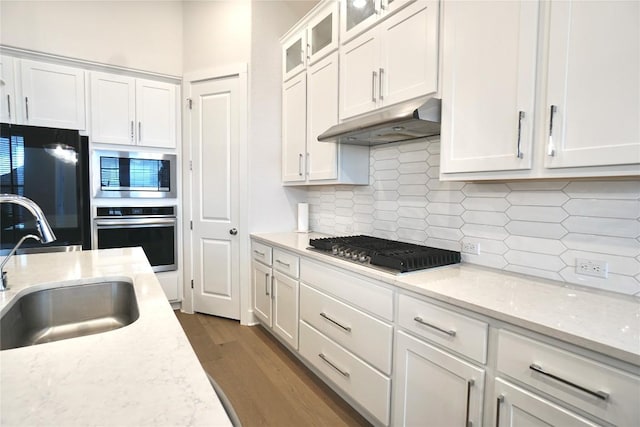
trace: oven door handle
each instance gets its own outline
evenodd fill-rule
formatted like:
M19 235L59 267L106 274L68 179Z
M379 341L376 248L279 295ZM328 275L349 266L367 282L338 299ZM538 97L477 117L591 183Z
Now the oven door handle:
M176 218L134 218L132 219L95 219L95 225L98 227L114 227L114 226L126 228L127 227L135 227L149 225L176 225Z

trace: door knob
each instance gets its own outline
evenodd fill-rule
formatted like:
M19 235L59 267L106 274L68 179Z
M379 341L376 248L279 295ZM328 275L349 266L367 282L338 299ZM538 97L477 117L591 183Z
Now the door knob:
M229 233L232 235L237 235L238 231L236 228L233 228L229 230Z

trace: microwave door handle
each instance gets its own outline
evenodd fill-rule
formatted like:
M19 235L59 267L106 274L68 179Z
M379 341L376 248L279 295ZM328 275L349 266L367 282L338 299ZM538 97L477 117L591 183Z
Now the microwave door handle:
M130 218L128 219L95 219L96 226L101 227L136 227L148 225L176 225L176 218Z

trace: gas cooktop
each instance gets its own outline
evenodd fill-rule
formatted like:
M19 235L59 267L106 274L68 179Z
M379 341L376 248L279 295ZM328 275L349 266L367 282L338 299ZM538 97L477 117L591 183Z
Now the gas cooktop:
M373 266L377 266L403 273L441 266L460 263L460 252L395 241L363 235L352 236L310 239L310 245L318 251L322 252L358 263Z

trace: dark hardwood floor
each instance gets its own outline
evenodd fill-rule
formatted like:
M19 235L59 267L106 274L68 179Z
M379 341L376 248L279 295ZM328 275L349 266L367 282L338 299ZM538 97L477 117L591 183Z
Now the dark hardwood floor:
M232 403L244 427L261 426L369 426L368 422L312 373L274 338L260 326L249 327L240 325L237 321L200 314L188 315L175 310L176 315L191 343L204 369L216 380Z

